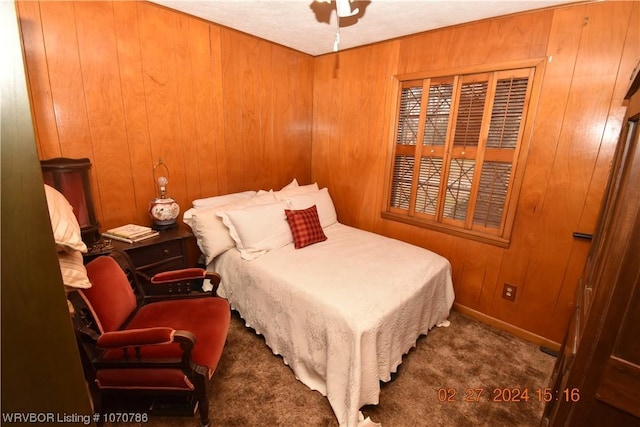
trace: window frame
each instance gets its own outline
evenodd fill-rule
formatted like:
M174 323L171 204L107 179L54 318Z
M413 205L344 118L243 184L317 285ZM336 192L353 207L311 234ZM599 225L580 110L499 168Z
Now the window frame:
M389 149L387 159L383 206L381 214L382 218L441 232L502 247L509 247L529 148L531 143L534 125L543 78L546 59L536 59L439 70L431 72L400 74L392 77L388 90L389 108L388 131ZM426 104L422 103L418 127L419 133L415 145L402 146L396 142L400 111L402 88L416 81L451 79L453 83L455 92L458 80L466 76L514 71L521 69L531 69L530 78L532 80L525 105L520 137L513 154L513 159L504 208L503 218L499 230L473 226L473 215L468 215L464 224L442 217L442 212L430 215L414 211L416 200L416 184L419 179L420 164L423 158L421 150L435 146L423 146L422 137ZM394 169L396 154L405 152L413 154L412 187L408 210L391 207L394 177ZM448 171L450 160L456 157L446 150L456 150L451 138L445 141L445 146L434 148L442 151L442 157L439 198L446 190L447 184L442 182L449 179ZM487 132L473 149L480 153L471 157L476 162L483 161L486 152ZM458 103L452 104L447 125L447 134L450 135L451 128L455 126ZM474 181L479 183L482 174L479 169L473 172L479 175ZM483 113L483 122L490 122L490 118L486 121ZM491 104L495 101L491 93ZM423 89L422 98L426 96Z

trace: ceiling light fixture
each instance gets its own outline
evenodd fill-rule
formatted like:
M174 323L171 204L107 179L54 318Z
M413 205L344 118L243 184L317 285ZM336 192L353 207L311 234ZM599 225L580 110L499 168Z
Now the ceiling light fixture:
M351 9L351 0L336 0L336 10L338 18L341 18L353 16L359 13L359 8Z
M346 18L351 17L357 15L360 11L358 7L353 9L351 4L353 0L317 0L311 4L323 3L327 3L330 5L335 1L335 6L337 22L337 28L333 44L333 51L337 52L339 48L340 38L340 18ZM312 9L314 8L312 5Z
M340 46L340 26L348 27L358 22L358 20L364 16L365 10L372 0L313 0L309 6L316 16L316 20L323 23L330 24L334 9L336 12L336 23L337 25L336 34L333 40L333 51L337 52ZM345 18L343 23L339 22L341 18ZM354 2L358 7L352 8Z
M339 17L338 18L338 25L336 33L334 38L333 51L333 52L337 52L339 48L340 36Z

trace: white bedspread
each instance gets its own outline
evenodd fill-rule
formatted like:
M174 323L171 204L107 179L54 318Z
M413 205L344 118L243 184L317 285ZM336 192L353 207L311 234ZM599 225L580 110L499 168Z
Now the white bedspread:
M379 403L379 380L388 381L401 362L404 354L414 347L419 336L447 318L454 299L450 264L444 257L413 245L336 223L326 228L327 241L296 250L291 244L251 261L244 261L234 248L219 256L210 267L222 275L219 292L256 332L264 336L268 346L290 366L298 379L310 388L326 395L341 427L357 426L360 407Z

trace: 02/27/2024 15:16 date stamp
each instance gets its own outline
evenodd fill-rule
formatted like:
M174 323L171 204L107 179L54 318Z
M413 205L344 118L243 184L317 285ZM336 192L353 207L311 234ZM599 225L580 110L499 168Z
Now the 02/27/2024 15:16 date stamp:
M566 388L561 390L557 390L550 388L539 388L530 390L527 388L497 388L489 389L481 387L469 387L462 389L441 387L437 389L437 400L442 403L453 402L527 402L531 401L538 402L562 401L569 402L578 402L580 399L580 392L578 388Z

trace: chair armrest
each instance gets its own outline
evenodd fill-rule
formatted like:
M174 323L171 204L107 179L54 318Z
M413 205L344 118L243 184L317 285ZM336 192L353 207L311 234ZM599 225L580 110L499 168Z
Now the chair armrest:
M187 268L177 270L167 271L155 274L151 279L151 283L156 284L162 284L171 283L188 280L204 279L207 273L204 269L200 268Z
M125 330L109 332L104 333L98 338L96 343L98 347L107 349L140 346L173 343L175 330L167 327L154 327L155 328Z
M167 327L152 327L154 328L136 329L107 332L103 334L97 339L96 346L105 350L123 348L126 362L104 360L100 361L100 365L104 367L108 366L131 367L131 362L129 359L128 349L134 348L136 359L146 365L152 366L157 363L164 364L170 363L170 360L161 360L155 363L149 360L143 362L140 358L140 348L144 346L153 345L162 345L174 343L178 343L182 351L182 356L179 363L183 366L189 366L189 362L196 339L194 334L185 330L177 330Z
M216 296L216 291L221 279L219 274L214 272L209 272L202 268L188 268L157 273L151 277L147 276L140 272L138 273L147 284L145 287L145 295L150 296L154 296L169 295L173 296L178 295L190 295L193 288L192 282L199 281L205 279L209 279L213 287L212 295Z

